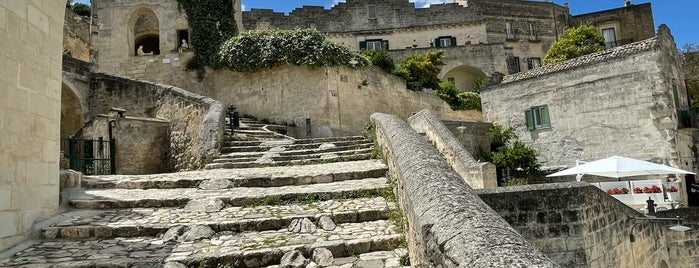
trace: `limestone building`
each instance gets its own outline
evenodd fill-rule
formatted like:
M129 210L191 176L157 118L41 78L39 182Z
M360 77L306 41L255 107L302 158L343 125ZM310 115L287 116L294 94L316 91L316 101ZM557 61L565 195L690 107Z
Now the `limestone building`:
M287 15L267 9L253 9L242 13L244 29L276 29L315 28L322 32L326 32L331 40L343 43L355 49L388 49L396 60L413 53L437 48L445 50L447 65L441 70L440 79L454 81L458 89L470 89L473 82L495 72L511 74L539 67L548 48L566 28L585 22L595 25L604 37L608 48L654 37L654 26L650 3L636 5L627 0L623 7L586 14L571 15L567 5L562 6L551 2L508 0L456 0L452 3L435 5L425 8L416 8L414 3L403 0L371 1L366 0L349 0L327 10L316 6L305 6L294 10Z
M668 28L661 24L656 37L525 72L506 76L501 84L484 89L481 93L484 120L515 128L517 136L534 147L540 154L539 159L544 169L558 169L571 166L577 160L590 161L615 155L619 155L667 164L697 172L697 161L691 150L697 139L696 127L689 115L689 105L682 72L680 56Z

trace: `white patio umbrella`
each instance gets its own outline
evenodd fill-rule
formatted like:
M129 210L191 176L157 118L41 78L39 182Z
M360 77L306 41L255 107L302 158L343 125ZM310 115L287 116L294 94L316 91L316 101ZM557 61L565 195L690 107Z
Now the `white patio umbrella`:
M590 162L548 175L546 177L551 177L582 174L616 178L635 176L670 174L695 174L695 173L672 167L665 165L619 156L614 156Z

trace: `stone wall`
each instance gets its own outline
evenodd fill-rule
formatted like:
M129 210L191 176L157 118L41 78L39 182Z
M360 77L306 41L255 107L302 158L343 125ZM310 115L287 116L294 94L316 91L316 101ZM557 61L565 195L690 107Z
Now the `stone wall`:
M666 262L671 267L694 267L690 260L696 260L695 250L699 232L694 231L679 233L668 230L672 223L635 220L631 218L643 218L642 214L632 209L595 187L583 182L571 182L522 186L476 190L480 198L496 211L521 234L549 257L564 267L661 267L660 262ZM677 214L686 215L692 213L668 211L654 215L660 217L673 217ZM633 231L635 242L630 242L629 234Z
M677 147L687 144L677 145L678 111L687 108L687 98L674 43L667 27L661 26L657 37L633 44L612 49L536 69L531 71L505 77L503 84L487 88L481 92L484 120L513 128L520 139L529 144L540 153L539 160L544 169L555 169L571 166L577 160L593 160L615 155L619 155L677 166ZM527 129L524 110L538 106L547 106L551 126L531 131Z
M168 166L178 171L199 169L219 153L220 143L222 139L225 113L223 104L218 101L171 86L159 84L99 73L93 78L92 93L88 101L90 109L90 118L102 114L107 114L108 110L113 107L126 109L128 115L136 117L156 118L167 119L170 123L170 152Z
M3 65L0 69L0 90L3 101L0 101L0 134L3 138L0 142L0 252L18 243L27 237L33 225L57 212L59 203L59 123L61 88L61 48L65 1L40 0L42 1L0 1L0 61Z
M391 173L396 179L396 186L399 203L408 221L406 237L408 241L412 265L426 267L509 267L517 266L559 267L530 244L479 198L467 184L451 168L441 157L437 151L403 121L392 115L375 113L370 117L376 126L377 143L382 147Z
M449 130L431 110L425 109L410 117L408 121L411 127L431 141L441 155L471 188L475 189L486 188L494 188L498 186L497 181L496 168L494 164L487 162L480 162L474 158L472 152L467 151L462 145L460 141L455 138Z
M113 137L117 140L116 147L116 174L132 175L165 173L174 169L167 164L173 164L169 159L170 133L170 122L166 120L154 118L123 117L125 118L116 118L116 122L113 128ZM80 137L86 139L97 139L102 138L105 140L109 140L108 123L110 119L107 115L99 115L86 124L81 130Z
M490 149L491 140L488 134L493 127L493 124L481 121L467 120L441 120L442 122L452 134L472 157L478 161L485 161L491 152Z

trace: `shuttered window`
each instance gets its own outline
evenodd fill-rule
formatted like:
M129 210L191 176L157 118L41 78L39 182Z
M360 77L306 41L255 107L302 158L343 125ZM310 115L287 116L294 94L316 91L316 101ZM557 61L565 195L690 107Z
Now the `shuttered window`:
M360 40L359 45L360 50L379 50L383 49L388 50L389 48L389 44L388 40L377 39L361 41Z
M434 43L436 47L443 47L456 46L457 44L457 42L456 37L450 36L443 36L436 38Z
M529 131L533 130L546 128L550 128L550 119L547 105L543 106L537 106L531 107L525 110L525 116L527 128Z

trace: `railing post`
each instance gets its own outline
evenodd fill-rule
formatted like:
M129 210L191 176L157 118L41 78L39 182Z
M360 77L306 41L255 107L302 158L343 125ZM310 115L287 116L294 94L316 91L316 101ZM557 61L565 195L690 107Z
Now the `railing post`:
M114 139L110 139L109 142L110 166L110 174L115 176L116 172L116 140Z
M240 121L239 114L236 110L234 113L233 111L233 129L235 129L239 128L240 124Z

